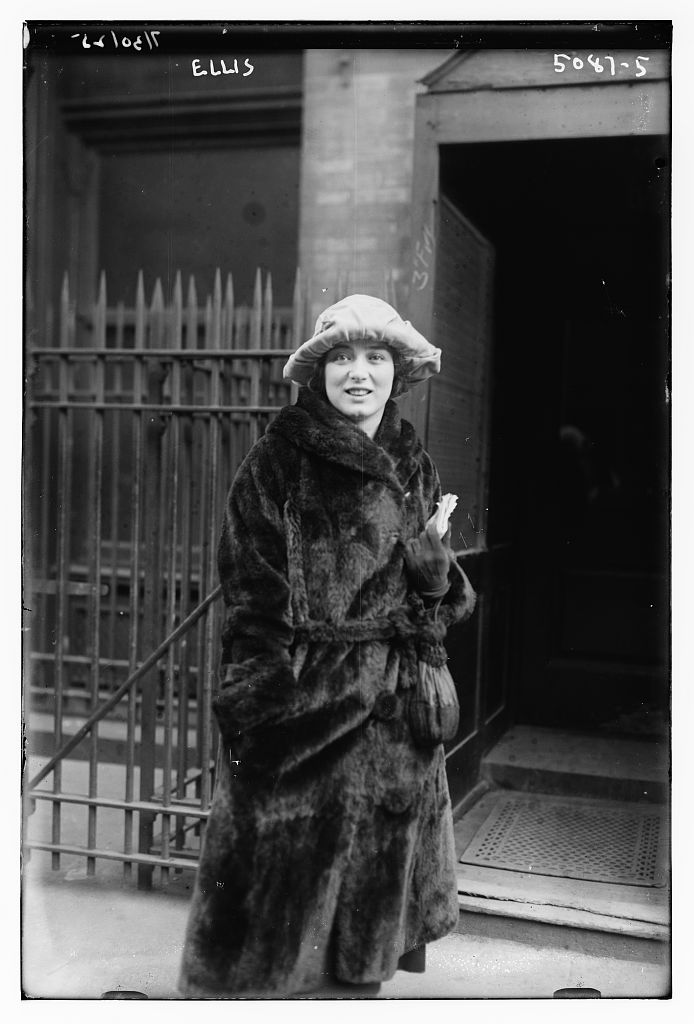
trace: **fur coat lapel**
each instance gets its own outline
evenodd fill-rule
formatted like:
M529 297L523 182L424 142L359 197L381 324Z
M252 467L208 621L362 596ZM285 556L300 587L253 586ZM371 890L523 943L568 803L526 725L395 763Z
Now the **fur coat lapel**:
M388 404L374 442L317 396L303 388L297 404L282 411L240 466L227 502L219 552L219 568L228 611L223 640L224 684L212 702L225 749L202 852L181 971L181 991L186 995L291 994L317 987L328 972L344 982L363 983L393 977L402 955L449 932L458 920L454 841L443 749L416 746L406 716L407 694L417 670L407 645L376 636L372 639L341 636L342 624L373 620L401 609L411 595L404 567L401 545L421 530L441 492L434 464L392 402ZM470 616L475 597L463 573L452 566L439 620L447 625ZM300 626L311 622L337 629L335 639L302 634Z
M342 467L382 481L399 493L403 491L418 465L422 447L410 423L401 419L397 405L391 399L386 405L382 421L373 440L343 416L327 402L307 388L302 388L296 404L283 409L267 430L269 434L278 433L297 447Z

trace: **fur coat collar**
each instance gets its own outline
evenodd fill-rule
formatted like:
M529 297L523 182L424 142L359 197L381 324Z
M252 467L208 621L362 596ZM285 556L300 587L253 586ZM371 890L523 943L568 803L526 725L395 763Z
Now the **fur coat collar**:
M411 637L380 634L379 623L416 599L405 573L402 544L420 532L441 494L436 466L391 401L373 440L320 397L303 388L296 404L281 411L239 467L227 503L219 549L219 568L227 609L223 644L224 682L213 703L224 752L205 835L182 964L181 989L184 995L287 995L315 989L327 976L355 984L392 978L404 955L449 932L459 920L454 843L443 748L417 746L408 723L407 704L417 670ZM469 617L475 597L463 573L451 565L449 590L439 610L437 626Z
M387 402L381 423L373 440L341 414L328 401L306 388L301 388L296 405L284 407L268 429L268 434L278 433L298 448L342 467L381 481L401 494L418 466L423 448L411 424L401 418L397 404L391 400Z

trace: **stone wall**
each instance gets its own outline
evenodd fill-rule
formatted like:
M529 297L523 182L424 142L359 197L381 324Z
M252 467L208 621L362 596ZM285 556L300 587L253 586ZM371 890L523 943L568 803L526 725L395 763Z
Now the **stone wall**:
M342 291L383 294L385 272L391 268L395 271L397 301L406 299L406 264L410 239L410 216L413 164L415 97L423 88L418 81L449 56L448 51L415 49L308 50L304 54L304 107L300 215L300 266L311 278L313 294L319 307L321 294L330 302L335 292L338 275L342 275Z

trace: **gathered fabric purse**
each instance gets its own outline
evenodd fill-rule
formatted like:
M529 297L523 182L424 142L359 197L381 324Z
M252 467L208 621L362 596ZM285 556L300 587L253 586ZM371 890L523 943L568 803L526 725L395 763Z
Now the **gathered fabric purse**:
M447 665L447 653L442 641L428 637L417 641L417 668L415 685L408 691L407 710L409 725L415 742L422 746L428 747L452 740L458 732L460 709L454 682ZM437 621L440 600L436 606L434 621Z

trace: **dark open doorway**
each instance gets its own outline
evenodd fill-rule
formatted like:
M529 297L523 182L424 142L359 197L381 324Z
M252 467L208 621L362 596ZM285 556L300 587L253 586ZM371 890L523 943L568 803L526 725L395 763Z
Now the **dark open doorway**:
M669 139L656 136L441 146L441 189L495 246L497 252L488 543L510 543L516 554L517 582L514 703L516 720L526 723L649 735L666 729L668 702L669 432Z

